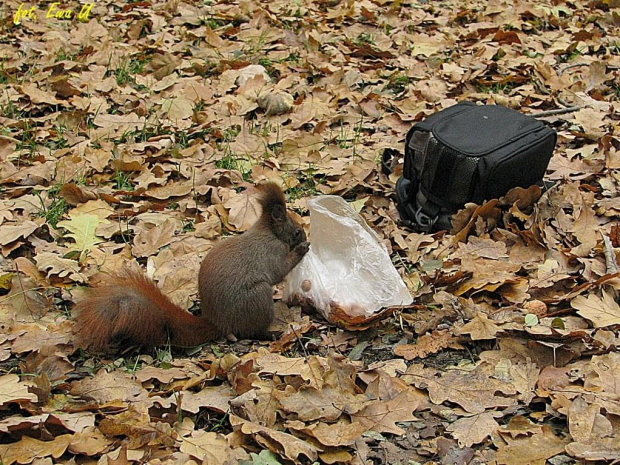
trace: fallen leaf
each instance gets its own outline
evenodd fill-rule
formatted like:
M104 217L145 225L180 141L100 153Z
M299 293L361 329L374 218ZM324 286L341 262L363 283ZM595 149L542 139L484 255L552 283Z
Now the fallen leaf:
M19 376L13 374L9 374L0 377L0 407L10 403L18 403L24 401L37 401L37 396L29 392L28 387L25 383L20 382Z
M596 295L591 294L586 297L582 296L575 297L571 302L571 306L576 309L579 314L591 321L596 328L605 327L620 324L620 307L613 297L612 293L603 289L601 298Z
M10 465L16 462L22 464L26 464L30 463L37 458L52 457L57 459L64 454L72 439L72 435L66 434L57 437L50 441L42 441L24 435L19 442L0 445L0 454L3 464Z
M495 420L491 412L486 412L469 417L459 419L449 425L447 429L458 442L459 447L470 447L473 445L482 443L485 439L493 434L498 430L500 425Z
M412 414L419 407L419 401L416 397L413 391L408 389L388 401L383 401L379 400L372 402L359 412L352 415L352 420L362 425L367 429L380 433L384 432L399 435L405 434L405 430L396 425L397 422L413 421L417 418Z

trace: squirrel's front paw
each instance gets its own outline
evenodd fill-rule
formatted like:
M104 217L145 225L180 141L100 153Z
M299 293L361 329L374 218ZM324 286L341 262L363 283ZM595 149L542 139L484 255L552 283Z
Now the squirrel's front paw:
M295 247L293 251L300 257L302 257L308 252L310 245L310 243L306 241L299 244Z

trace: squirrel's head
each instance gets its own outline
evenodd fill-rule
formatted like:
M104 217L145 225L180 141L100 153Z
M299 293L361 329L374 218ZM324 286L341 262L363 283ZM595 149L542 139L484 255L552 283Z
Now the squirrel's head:
M266 183L259 186L262 195L260 201L263 208L263 219L268 223L271 230L281 241L288 244L291 249L302 242L306 241L306 235L302 227L287 213L285 197L283 192L278 185L271 183Z

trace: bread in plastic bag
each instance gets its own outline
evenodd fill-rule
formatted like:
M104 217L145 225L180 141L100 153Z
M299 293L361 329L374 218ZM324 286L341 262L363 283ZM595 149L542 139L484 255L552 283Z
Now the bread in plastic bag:
M345 200L338 196L327 195L311 199L308 203L310 211L310 249L299 264L288 274L283 298L288 302L311 306L320 311L328 320L345 326L361 324L374 319L383 308L411 304L412 298L404 282L392 263L388 252L375 233Z

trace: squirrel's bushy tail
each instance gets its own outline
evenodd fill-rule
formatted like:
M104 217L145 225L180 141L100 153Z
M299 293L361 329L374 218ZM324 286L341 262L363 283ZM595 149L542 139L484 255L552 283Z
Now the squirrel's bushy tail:
M259 197L259 201L264 211L270 212L274 207L281 208L286 208L286 200L282 189L276 184L272 182L266 182L258 186L261 196Z
M97 352L107 352L118 349L123 345L139 345L149 347L164 345L169 342L176 346L195 346L218 337L218 332L203 319L190 314L173 303L161 291L154 282L139 272L130 271L118 276L113 276L104 285L94 288L88 296L76 305L76 335L80 346Z

